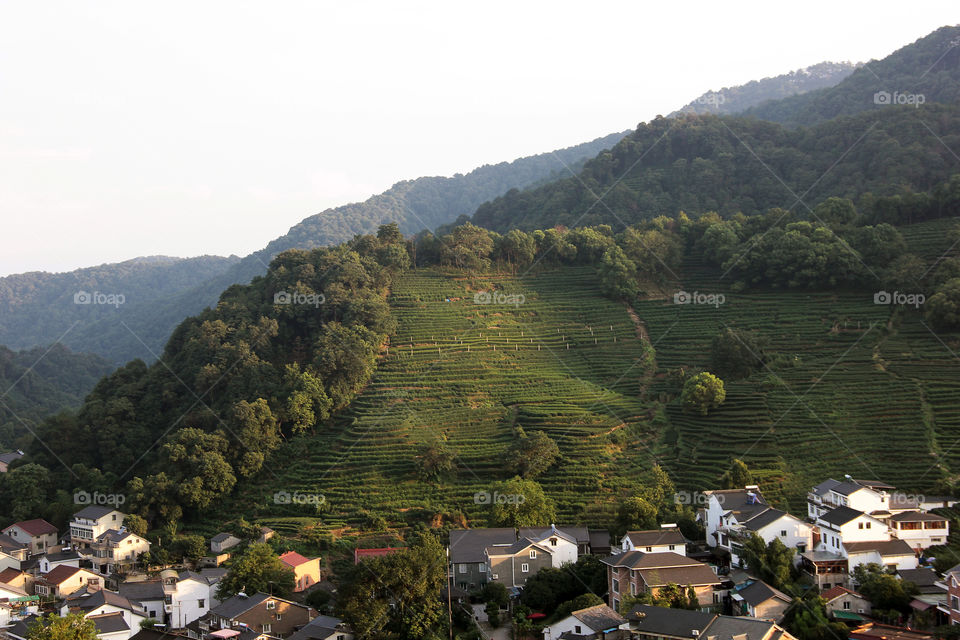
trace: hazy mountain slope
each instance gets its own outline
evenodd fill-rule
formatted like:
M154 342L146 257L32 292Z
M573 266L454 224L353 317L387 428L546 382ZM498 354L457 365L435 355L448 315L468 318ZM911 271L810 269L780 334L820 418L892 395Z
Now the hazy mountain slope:
M960 98L960 26L949 26L940 29L900 49L883 59L864 64L836 86L818 90L747 109L743 114L788 125L809 125L843 115L848 115L881 108L895 101L923 100L927 103L936 102L956 105Z
M680 109L672 113L667 117L674 117L687 113L734 114L772 100L777 100L819 89L835 86L854 71L858 65L848 62L821 62L821 63L776 76L752 81L745 84L706 92Z

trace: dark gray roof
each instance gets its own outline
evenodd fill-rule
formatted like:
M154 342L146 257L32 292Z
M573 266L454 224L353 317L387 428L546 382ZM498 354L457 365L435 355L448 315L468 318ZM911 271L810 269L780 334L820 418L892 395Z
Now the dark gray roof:
M708 493L712 496L716 495L724 512L733 512L740 521L747 519L769 507L759 490L732 489L730 490L715 490Z
M14 451L0 454L0 463L4 463L8 464L18 459L22 458L24 454Z
M319 615L288 638L287 640L314 640L323 639L328 637L337 631L337 627L344 623L341 619L330 616Z
M898 539L893 539L885 541L865 542L850 542L842 543L848 554L863 552L874 550L878 552L883 556L894 555L915 555L913 550L906 541Z
M19 551L25 549L26 545L17 541L7 534L0 534L0 550L7 551Z
M600 530L590 529L589 534L591 549L594 551L599 548L608 548L611 546L610 539L610 534L608 530Z
M67 548L58 552L49 553L45 553L44 556L49 562L54 563L76 560L80 560L81 556L77 551L71 548Z
M899 513L890 517L890 520L897 521L906 521L910 522L917 521L946 521L948 518L931 513L915 511L908 511Z
M30 613L26 618L21 619L5 630L7 633L16 637L25 639L27 637L29 628L34 622L42 622L44 618Z
M872 480L854 479L853 481L859 484L873 489L888 490L893 490L897 487L880 481Z
M743 640L759 640L767 635L776 625L772 622L760 620L748 617L719 616L701 633L701 637L712 638L719 640L732 640L741 636Z
M235 596L225 601L215 608L211 610L211 613L223 618L232 619L251 609L271 597L269 594L261 593L257 593L249 596Z
M792 601L791 597L761 581L757 580L745 587L735 592L739 595L751 606L756 606L773 598L779 599L788 603Z
M215 568L204 568L200 570L200 575L204 578L211 584L217 582L227 574L228 570L223 567L219 567Z
M635 547L640 547L675 544L676 545L684 545L686 541L683 535L678 528L664 528L660 529L637 531L628 531L626 535Z
M652 635L679 638L694 638L693 632L704 630L717 615L703 612L646 605L637 605L630 611L631 627L645 634Z
M700 562L674 552L658 552L646 553L642 551L636 550L610 556L601 560L605 564L616 567L625 567L633 569L642 569L676 567L695 566L707 566Z
M79 518L98 519L116 510L115 508L99 505L90 505L73 514L75 518Z
M832 478L827 480L813 487L813 492L818 495L823 496L829 493L829 491L833 489L842 483Z
M103 589L99 589L91 593L85 590L69 595L66 599L67 606L72 608L74 607L86 610L96 608L106 604L133 611L142 612L140 608L133 605L130 600L122 594Z
M929 568L923 567L916 569L910 569L898 570L897 574L902 580L912 582L917 586L921 593L939 592L941 589L935 585L939 578L936 572Z
M744 524L749 529L753 531L758 531L767 525L772 523L784 516L790 515L786 512L778 509L769 508L749 518Z
M698 563L694 566L686 566L640 569L639 573L645 584L651 587L661 586L669 584L675 584L683 586L694 586L719 585L721 580L708 565Z
M857 491L866 487L854 481L845 481L837 484L832 490L837 493L847 496Z
M158 580L146 580L148 581L130 582L126 582L119 584L119 591L121 595L131 600L137 601L154 600L162 600L164 596L162 581Z
M177 577L178 580L182 580L193 579L199 582L204 583L208 583L207 578L201 574L193 571L187 570L182 570L178 572Z
M842 506L831 510L819 518L830 524L837 526L841 526L851 521L864 514L863 512L846 506Z
M549 536L555 532L561 537L568 538L572 542L579 544L587 544L589 541L589 535L585 527L550 527L546 528L519 528L519 537L526 537L535 540L541 540Z
M149 628L145 629L142 629L132 636L131 636L130 640L170 640L171 638L176 639L186 637L184 633L176 633L164 628Z
M458 530L451 530L449 534L450 538L450 562L455 563L478 563L485 562L486 558L484 552L487 547L497 544L511 544L516 541L516 534L513 528L486 528L484 529Z
M98 633L111 633L130 630L121 612L116 612L107 614L93 616L89 616L88 619L93 621L97 629Z
M213 542L217 542L217 543L225 541L231 537L236 537L229 533L223 532L212 537L211 540Z
M131 532L124 530L123 531L115 529L108 529L98 537L98 540L103 541L116 542L120 542L129 536L133 535Z
M572 612L571 615L575 617L588 627L596 631L601 631L616 628L620 625L626 622L626 619L611 608L603 604L599 604L594 606Z
M545 552L549 553L549 550L542 546L527 538L522 538L509 545L503 545L489 546L485 549L488 555L514 555L523 551L531 546L535 546Z

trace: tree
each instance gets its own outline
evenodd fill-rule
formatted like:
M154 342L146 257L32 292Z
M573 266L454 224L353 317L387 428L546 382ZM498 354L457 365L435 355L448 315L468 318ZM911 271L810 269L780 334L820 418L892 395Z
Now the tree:
M776 588L781 589L790 583L793 560L794 550L787 547L778 538L774 538L770 543L764 543L763 539L755 533L751 533L750 537L743 543L743 549L740 555L746 563L747 567L765 582Z
M721 488L726 489L741 489L749 485L753 484L752 475L746 463L739 459L733 459L730 467L721 477Z
M97 631L94 621L87 618L81 613L71 613L65 616L60 616L50 613L45 617L38 619L29 626L26 640L97 640Z
M455 455L442 438L437 437L421 446L416 457L419 478L426 481L438 481L454 470Z
M706 372L701 372L687 379L681 393L681 401L685 410L698 413L703 416L708 415L709 411L721 405L725 400L726 395L723 381L712 373Z
M688 589L680 585L674 583L670 583L659 589L653 599L653 603L658 606L680 609L687 609L696 608L698 605L695 590L693 593L693 606L691 606L691 600L688 592L692 587Z
M50 472L44 467L35 463L29 463L15 468L4 474L0 475L0 497L11 519L21 520L33 517L47 504L46 497L50 482Z
M243 446L234 448L234 467L241 476L250 477L260 471L266 457L280 445L280 434L278 425L266 400L260 397L251 403L243 399L233 405L232 430L237 435Z
M489 257L493 249L493 240L489 231L468 222L455 228L449 235L443 237L442 257L445 262L462 269L479 270L485 269L489 264Z
M925 314L927 319L938 327L948 329L960 327L960 278L953 278L944 283L941 287L925 304Z
M176 472L176 484L170 487L187 507L206 508L217 498L230 492L236 481L233 469L226 459L227 452L231 449L227 440L221 435L208 433L196 428L185 428L178 431L171 442L164 445L161 450L162 467Z
M123 525L129 532L142 537L146 535L147 529L147 520L136 514L129 514L124 517Z
M894 610L904 613L909 612L909 603L917 592L916 586L908 581L902 581L894 574L874 562L865 565L861 564L854 569L853 576L855 582L858 586L858 591L871 601L875 608L883 610Z
M622 498L618 506L618 532L624 532L630 530L642 530L657 527L657 507L643 496L636 495Z
M574 611L575 611L606 603L596 593L588 592L577 596L571 600L568 600L558 605L550 619L553 621L558 621L563 619L570 615Z
M176 547L182 557L186 560L195 561L202 557L206 554L207 550L206 540L202 536L195 534L180 536L176 541Z
M491 519L494 526L530 527L546 526L555 520L555 508L553 502L546 497L541 486L535 480L527 480L515 475L512 479L494 485L492 494L488 494L492 504Z
M233 561L218 587L217 598L223 601L242 591L248 594L259 592L270 593L283 597L290 596L296 583L293 571L280 561L279 557L267 543L251 543L243 555Z
M605 295L614 299L633 300L637 295L638 291L636 263L630 260L619 246L614 245L605 251L600 261L599 273L601 288Z
M541 430L534 431L528 436L522 429L518 427L518 436L507 452L507 471L525 478L534 478L548 469L556 460L559 456L559 449L556 443Z
M713 339L711 346L711 369L725 378L734 379L746 378L763 366L767 359L764 349L766 342L756 332L739 330L727 327L721 330Z
M786 609L781 625L799 640L843 640L849 636L849 628L841 622L832 622L828 619L823 599L812 590L801 599L797 599Z

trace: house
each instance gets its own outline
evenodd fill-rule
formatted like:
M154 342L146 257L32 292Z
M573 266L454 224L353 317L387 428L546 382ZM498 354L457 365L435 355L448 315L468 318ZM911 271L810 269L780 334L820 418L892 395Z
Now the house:
M944 573L943 583L947 589L946 608L945 612L949 619L949 624L954 625L960 624L960 563Z
M919 594L943 594L944 590L940 583L940 578L934 570L926 567L922 567L915 569L905 569L897 571L897 576L904 581L913 583L917 588Z
M294 572L295 578L295 583L294 592L302 592L314 584L318 583L321 579L320 558L308 558L300 554L293 551L289 551L279 556L280 561Z
M275 531L269 527L265 526L261 526L259 530L260 534L257 541L263 543L268 541L275 536Z
M0 473L6 473L13 462L25 456L23 450L17 450L15 451L0 454Z
M535 574L542 568L560 566L554 557L554 550L546 546L534 542L526 537L508 545L496 545L487 547L485 551L486 571L490 581L502 583L508 587L523 587L528 577ZM572 546L575 554L575 543L567 541L568 545Z
M69 523L70 533L70 540L79 548L88 548L105 532L112 529L118 530L122 525L125 514L107 506L91 505L75 513L73 520Z
M33 576L23 571L13 568L6 568L0 571L0 587L5 586L15 587L23 590L28 593L32 593L33 589Z
M855 542L889 540L890 536L888 526L880 520L859 510L844 506L835 508L818 517L817 524L820 530L820 537L818 548L837 553L843 553L844 542Z
M257 593L249 596L241 593L223 602L199 620L199 629L205 634L219 630L234 630L247 628L257 634L268 634L273 637L284 638L306 625L317 616L316 611L311 607L263 593Z
M849 637L853 640L933 640L936 636L931 632L921 631L873 622L869 622L852 630Z
M610 538L610 532L606 530L599 530L589 529L590 549L591 554L602 556L609 556L612 552L612 548Z
M359 564L360 562L369 558L380 557L392 554L403 549L402 547L388 547L384 548L380 548L362 549L358 548L354 550L354 561L355 565Z
M140 558L144 554L148 553L151 545L148 540L127 530L122 526L118 529L109 529L98 535L89 547L91 553L89 557L95 568L105 575L131 568Z
M649 592L656 596L662 588L670 584L675 584L685 588L694 587L700 606L709 606L719 601L714 593L722 582L708 565L673 552L657 553L646 553L639 551L631 551L602 559L608 570L608 585L610 605L618 610L622 595L637 595L641 593Z
M45 574L41 575L35 582L34 588L36 595L51 597L64 597L81 589L90 586L97 588L102 586L102 577L88 570L70 566L62 565Z
M0 585L0 599L10 599L21 598L29 595L24 588L4 583Z
M755 618L777 622L781 620L786 610L792 602L792 598L771 586L759 580L754 580L731 592L732 599L739 605L740 614Z
M562 637L587 638L604 638L604 632L620 629L629 629L629 623L625 618L609 607L601 604L575 611L565 618L551 625L544 627L543 632L543 640L556 640Z
M627 617L631 633L641 640L696 640L704 638L711 640L797 640L775 622L745 617L739 617L645 605L635 605Z
M551 548L556 567L571 563L575 563L580 555L586 555L590 553L589 531L582 527L559 527L552 525L548 528L522 528L518 530L518 539L526 538Z
M486 528L466 530L451 530L449 534L449 553L450 567L455 585L461 589L468 591L480 588L488 582L486 547L491 546L513 544L516 540L516 531L512 528Z
M100 618L106 625L114 629L109 632L109 637L121 640L126 640L139 630L141 622L147 619L147 612L118 593L111 591L97 588L93 589L85 588L67 596L62 605L58 615L64 616L70 613L81 613L84 617L95 621ZM118 616L125 624L121 625L113 619L108 619L104 616Z
M917 569L918 561L915 553L905 541L893 538L889 540L854 542L844 543L844 550L847 556L849 571L861 564L875 563L896 571L910 569Z
M34 554L42 553L51 546L56 546L58 531L55 526L43 519L33 519L14 523L8 526L1 531L16 541L27 545L29 553Z
M814 547L814 528L812 524L803 521L783 511L767 505L757 486L752 485L740 490L705 491L708 501L705 513L708 545L729 552L733 564L742 566L743 562L740 555L744 541L756 533L767 544L778 538L786 547L796 550L798 554Z
M66 548L59 551L49 551L40 556L37 560L35 567L35 574L41 575L49 572L60 565L79 568L82 558L78 552L71 548Z
M8 535L0 533L0 553L17 561L15 568L19 568L19 563L27 559L29 549L26 544L19 542ZM6 568L5 563L0 559L0 568Z
M686 540L676 525L663 525L660 529L637 531L628 531L621 541L621 548L624 552L638 550L648 553L669 552L676 552L681 555L686 555Z
M352 629L344 622L341 619L330 616L319 615L306 625L292 635L288 640L353 640L354 637Z
M216 535L211 538L210 547L211 551L215 554L220 554L241 543L241 539L226 532L223 532Z
M946 544L949 533L949 526L947 518L935 514L918 511L905 511L890 516L886 521L892 535L906 542L915 550L919 552L931 546Z
M820 597L824 600L827 614L845 622L853 622L862 621L863 617L871 614L872 606L871 602L859 593L841 586L835 586L828 590L821 592Z
M204 616L217 604L214 600L215 586L203 575L187 570L177 571L169 569L161 571L159 579L123 582L119 586L120 594L143 607L147 611L149 616L175 629L183 629L190 623Z

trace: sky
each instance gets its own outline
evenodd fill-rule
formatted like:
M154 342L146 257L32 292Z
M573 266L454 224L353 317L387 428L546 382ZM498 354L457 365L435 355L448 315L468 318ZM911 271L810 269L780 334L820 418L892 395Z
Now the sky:
M365 199L402 179L467 172L476 167L576 144L667 114L705 92L779 74L823 61L878 59L944 25L960 22L956 2L807 2L786 6L760 2L469 2L175 1L52 1L0 3L0 275L36 270L61 271L148 255L247 255L303 219L326 208Z

